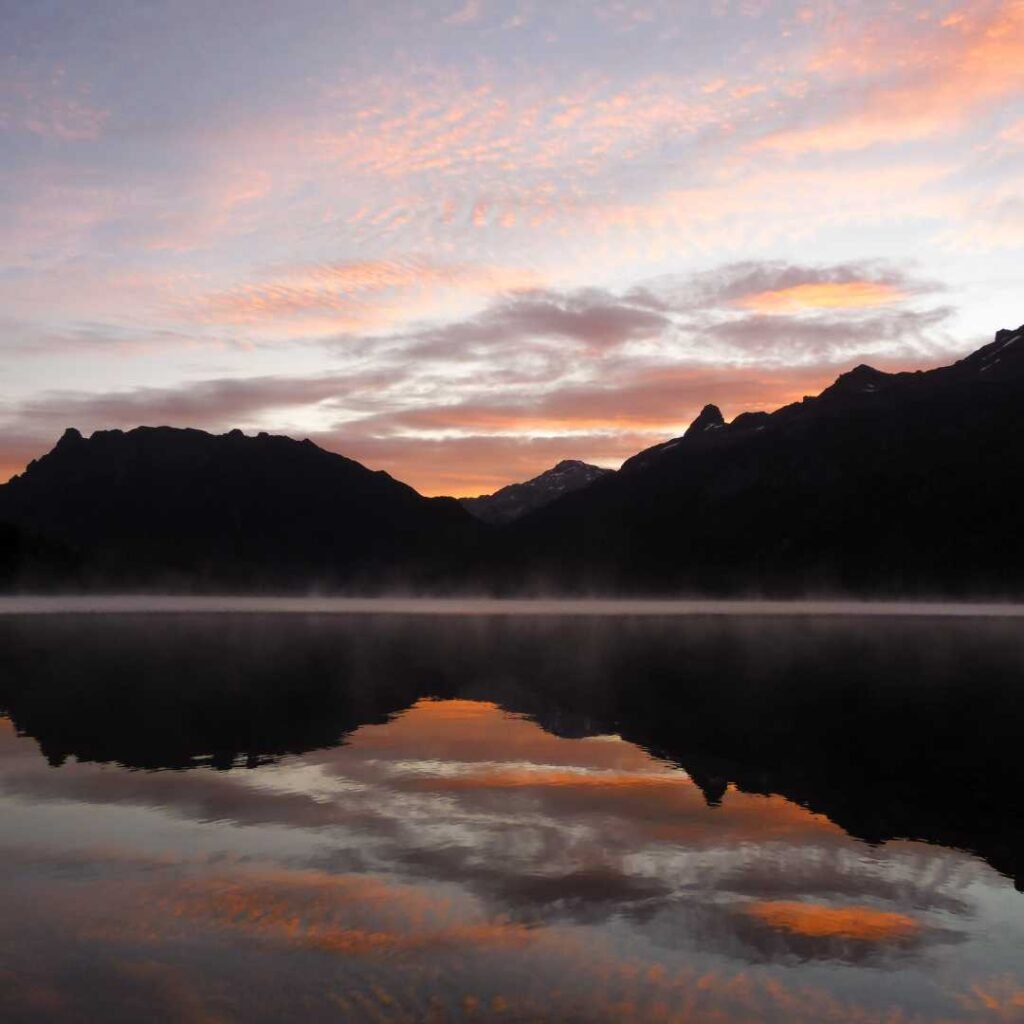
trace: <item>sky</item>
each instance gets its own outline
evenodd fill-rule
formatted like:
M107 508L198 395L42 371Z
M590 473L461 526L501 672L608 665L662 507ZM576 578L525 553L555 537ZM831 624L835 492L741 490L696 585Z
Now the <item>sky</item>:
M573 457L615 468L629 455L681 433L706 402L718 403L726 417L800 400L862 361L886 369L925 368L954 360L1024 320L1024 1L793 3L786 0L340 0L0 0L0 480L48 450L68 425L90 431L161 424L303 436L432 494L482 494Z

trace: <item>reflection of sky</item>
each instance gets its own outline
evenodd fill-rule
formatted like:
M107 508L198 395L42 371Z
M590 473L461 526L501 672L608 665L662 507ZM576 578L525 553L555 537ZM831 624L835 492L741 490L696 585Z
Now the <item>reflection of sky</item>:
M0 722L1 835L4 863L0 1010L5 1020L124 1019L155 1000L171 1021L315 1019L343 1012L352 1020L582 1020L871 1021L1004 1021L1019 1019L1024 993L1018 953L1024 938L1021 898L1004 878L968 855L919 843L891 842L875 849L854 841L827 820L783 799L729 791L714 809L685 774L617 737L560 738L487 702L422 700L384 725L362 726L345 745L252 770L147 773L70 761L58 770L48 766L31 742Z
M922 366L964 351L1022 319L1014 267L1023 245L1024 8L1019 0L841 3L491 0L224 2L106 0L56 3L3 5L0 76L0 342L5 370L0 475L42 452L71 419L85 430L158 421L220 430L235 426L305 434L433 492L485 489L574 455L610 463L677 432L707 400L721 402L727 415L801 398L856 362Z

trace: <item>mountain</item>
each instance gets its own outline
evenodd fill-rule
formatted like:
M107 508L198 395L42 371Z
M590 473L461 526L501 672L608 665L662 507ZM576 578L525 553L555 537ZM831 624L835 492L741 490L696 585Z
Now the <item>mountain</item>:
M482 527L452 499L428 499L387 475L303 441L265 434L250 438L237 430L218 436L192 429L140 427L129 431L99 431L85 439L76 429L67 430L54 449L0 488L0 521L17 538L22 581L44 574L31 556L43 537L85 585L138 584L196 587L317 585L331 587L431 580L443 565L445 572Z
M747 412L727 422L718 408L707 405L684 435L640 452L614 474L571 462L463 508L454 498L425 498L389 476L301 440L154 427L96 432L87 439L69 429L52 451L0 488L0 587L141 587L192 590L312 587L368 591L385 587L533 593L539 590L606 593L810 594L1024 596L1024 328L998 333L992 343L952 365L924 372L889 373L864 365L843 374L819 395L771 412ZM494 528L476 517L509 518L531 505L533 510Z
M1024 590L1024 486L1024 327L996 333L995 341L953 365L924 372L888 373L863 365L845 373L820 394L770 413L743 413L728 424L717 408L708 405L684 435L642 452L627 461L619 471L522 518L508 528L495 567L505 589L544 585L570 589L734 593L849 592L879 594L1021 594Z
M578 460L563 460L551 469L525 482L509 485L491 494L477 497L460 499L460 504L480 520L493 524L503 524L511 522L534 510L550 503L563 495L580 489L613 472Z

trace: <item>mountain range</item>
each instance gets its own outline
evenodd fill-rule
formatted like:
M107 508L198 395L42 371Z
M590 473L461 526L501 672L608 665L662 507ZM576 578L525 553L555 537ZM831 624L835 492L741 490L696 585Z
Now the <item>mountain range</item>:
M772 412L747 412L727 423L716 406L707 405L683 435L635 455L616 473L567 460L536 479L475 499L426 498L389 476L303 441L263 434L256 437L157 427L95 432L89 439L69 428L54 449L0 488L0 583L9 588L138 586L195 589L271 587L373 590L398 587L524 592L823 593L1002 596L1024 594L1024 459L1024 332L1023 328L998 332L993 342L952 365L927 371L888 373L863 365L843 374L820 394Z
M563 460L549 470L525 482L508 485L489 495L460 499L461 505L482 521L494 524L505 524L521 518L530 512L549 504L563 495L580 489L605 476L610 475L613 471L576 460Z

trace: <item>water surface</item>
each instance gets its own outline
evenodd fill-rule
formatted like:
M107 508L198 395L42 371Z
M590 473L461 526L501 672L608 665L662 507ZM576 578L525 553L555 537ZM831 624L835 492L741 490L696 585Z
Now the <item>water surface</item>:
M588 1021L948 1022L1024 1020L1024 820L1019 740L1024 722L1024 625L1012 616L771 612L548 616L330 613L160 613L4 615L0 630L0 1019L7 1021Z

